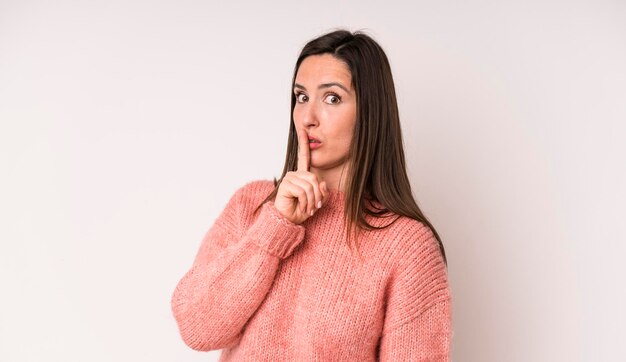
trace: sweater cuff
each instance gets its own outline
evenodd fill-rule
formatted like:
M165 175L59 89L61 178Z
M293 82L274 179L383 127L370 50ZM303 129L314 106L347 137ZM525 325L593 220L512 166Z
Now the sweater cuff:
M262 207L259 216L248 231L248 234L253 242L269 253L281 259L284 259L291 255L294 249L302 242L305 232L305 227L301 225L293 223L284 217L275 207L273 201L267 201Z

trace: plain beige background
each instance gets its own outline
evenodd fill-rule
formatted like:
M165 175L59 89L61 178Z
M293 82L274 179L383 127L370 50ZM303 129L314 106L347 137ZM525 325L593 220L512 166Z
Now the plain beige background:
M216 361L220 352L201 353L189 349L180 339L169 305L173 288L191 264L201 238L236 188L253 179L281 176L289 118L290 81L297 54L306 41L338 26L364 30L380 42L390 59L396 83L410 175L418 202L440 232L448 253L454 317L453 361L616 361L622 358L625 334L624 247L626 79L626 7L622 1L452 1L386 2L358 1L272 2L142 1L0 1L0 361Z

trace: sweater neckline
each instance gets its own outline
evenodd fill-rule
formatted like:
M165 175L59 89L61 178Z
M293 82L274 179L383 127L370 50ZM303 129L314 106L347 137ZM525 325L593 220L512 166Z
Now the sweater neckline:
M328 196L325 203L322 207L322 208L326 207L335 208L341 208L344 206L345 202L345 192L337 189L332 189L330 190L329 191Z

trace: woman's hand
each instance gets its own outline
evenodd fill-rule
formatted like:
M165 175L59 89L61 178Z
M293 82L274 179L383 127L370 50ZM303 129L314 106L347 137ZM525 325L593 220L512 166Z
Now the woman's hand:
M296 224L300 224L313 215L315 211L321 207L326 201L328 194L327 186L325 181L320 182L315 174L309 172L310 153L308 135L303 128L298 134L298 162L297 171L290 171L286 173L279 186L274 203L277 210L287 219Z

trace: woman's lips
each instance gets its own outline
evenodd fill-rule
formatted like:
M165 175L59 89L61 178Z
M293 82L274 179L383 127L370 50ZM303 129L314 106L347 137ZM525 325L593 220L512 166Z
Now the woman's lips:
M319 142L309 142L309 145L310 149L316 149L320 147L321 147L321 143Z

